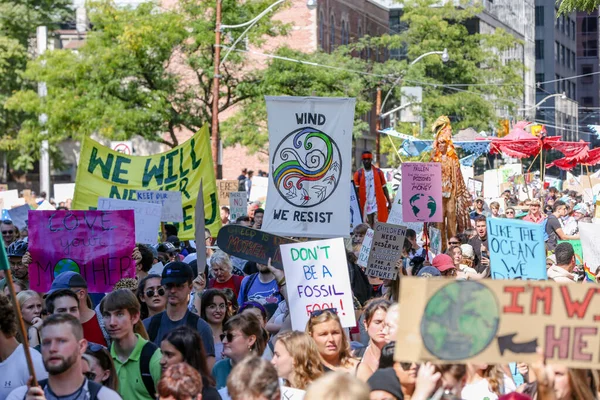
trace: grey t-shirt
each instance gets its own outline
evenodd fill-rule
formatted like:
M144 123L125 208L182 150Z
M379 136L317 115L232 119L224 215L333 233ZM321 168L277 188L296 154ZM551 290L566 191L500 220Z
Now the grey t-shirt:
M44 395L47 400L90 400L90 396L88 384L88 380L86 378L83 384L74 394L63 396L57 396L50 388L48 384L44 388ZM114 391L106 387L102 387L98 393L96 399L99 400L122 400L121 396ZM10 393L6 400L21 400L25 399L28 388L27 386L21 386Z
M190 311L187 311L183 318L178 321L171 321L165 311L160 313L161 319L159 328L156 336L152 342L159 346L164 337L171 331L180 326L185 326ZM213 335L212 331L207 322L200 318L199 317L196 325L196 329L199 333L207 356L215 356L215 349ZM147 331L149 332L151 317L144 320L143 323Z

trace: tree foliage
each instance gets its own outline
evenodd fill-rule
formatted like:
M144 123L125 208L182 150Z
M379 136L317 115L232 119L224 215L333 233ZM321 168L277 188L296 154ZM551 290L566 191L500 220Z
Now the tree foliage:
M584 11L590 13L598 9L600 5L600 0L557 0L556 2L559 6L558 14L563 15L578 11Z

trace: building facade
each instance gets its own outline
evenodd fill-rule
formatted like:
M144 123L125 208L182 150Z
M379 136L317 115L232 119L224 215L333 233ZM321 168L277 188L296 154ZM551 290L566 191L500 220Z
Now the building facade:
M577 100L579 104L579 126L582 139L591 141L594 146L600 145L600 140L597 139L596 135L583 133L591 131L586 125L600 125L600 75L600 59L599 48L598 9L591 13L581 12L577 13L576 33L577 49L576 55L577 75L580 76L577 80Z

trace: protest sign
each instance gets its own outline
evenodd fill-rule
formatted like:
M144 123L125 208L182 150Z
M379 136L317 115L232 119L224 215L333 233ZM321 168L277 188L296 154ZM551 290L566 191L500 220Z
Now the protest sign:
M480 196L481 196L483 188L483 182L472 178L468 178L467 188L469 192L473 197Z
M135 263L131 257L135 244L135 239L131 233L134 228L134 214L132 210L112 211L89 210L83 211L72 210L46 211L30 210L29 215L29 250L32 260L29 266L30 289L43 293L49 290L52 282L61 272L72 271L80 273L87 282L89 293L107 293L112 291L114 284L122 278L135 278Z
M238 180L217 180L218 198L219 203L222 207L224 205L228 207L230 203L229 200L229 196L231 192L237 192L238 190L239 184Z
M267 198L269 182L269 178L266 177L254 176L251 180L252 183L250 193L249 200L252 202L258 201L264 204Z
M369 256L371 248L374 235L374 229L368 229L363 240L361 248L358 257L357 264L361 267L366 268L368 264Z
M544 239L544 225L514 219L498 218L487 218L487 225L488 245L490 256L491 278L498 279L547 280L546 263L546 253Z
M21 230L22 229L27 227L28 215L30 208L27 204L8 210L8 213L15 226Z
M275 234L292 236L325 238L330 237L348 237L350 222L350 187L345 179L351 175L351 154L355 99L344 98L292 97L272 97L266 96L268 118L270 166L269 188L262 229Z
M161 215L160 220L163 222L183 222L182 197L182 193L175 191L141 191L137 190L137 200L140 202L157 204L161 205Z
M598 224L579 222L578 225L580 236L583 257L585 264L595 276L599 272L600 266L600 246L598 239L600 236L600 225Z
M248 201L247 200L247 193L243 191L239 192L231 192L229 197L230 205L230 221L234 222L239 217L247 214Z
M281 386L280 388L281 394L281 400L303 400L305 396L306 392L303 390L293 388L285 386Z
M409 229L413 229L417 233L422 231L423 227L423 223L413 222L408 222L404 221L403 214L403 200L401 178L400 170L397 170L397 173L394 174L394 179L398 181L397 189L392 206L392 208L389 214L387 222L388 224L401 225L405 226Z
M199 191L197 197L195 220L195 236L196 252L197 256L196 260L197 272L203 272L206 267L207 262L206 255L206 237L205 220L203 202L204 197L202 185L200 185Z
M350 233L357 226L363 222L361 209L360 208L356 191L355 187L353 182L351 182L350 195Z
M294 305L290 309L292 329L303 331L312 311L327 309L336 309L343 327L352 327L356 325L354 313L353 299L346 258L346 252L342 238L281 245L281 253L288 291L288 304Z
M559 240L558 239L557 244L564 243L562 242L570 243L573 247L576 259L576 264L580 265L584 265L583 258L583 251L581 243L581 240Z
M137 200L136 190L146 190L178 191L182 193L182 204L183 222L174 222L178 230L178 237L182 240L194 240L194 220L196 197L201 181L203 182L206 225L215 236L221 225L208 128L206 126L184 143L164 153L148 156L132 156L114 151L85 136L83 140L77 174L73 209L92 209L96 207L99 197L127 200Z
M36 208L36 210L43 211L55 210L56 209L49 201L45 200L44 199L40 205Z
M157 204L106 198L99 198L97 210L134 210L135 222L135 240L137 243L152 244L157 244L158 235L160 228L161 206Z
M57 204L60 204L61 202L65 202L69 199L73 200L75 188L75 183L66 183L62 184L53 184L54 192L54 198Z
M255 262L266 265L268 261L268 258L272 258L272 265L279 269L283 269L283 265L281 261L281 255L279 247L282 244L294 243L295 241L281 236L273 235L263 231L245 227L241 225L225 225L219 232L217 239L217 246L226 253L246 260Z
M442 246L441 231L438 229L432 226L428 226L429 242L430 249L432 253L436 255L441 253L442 251Z
M403 203L403 216L405 221L410 222L442 222L443 216L442 206L441 171L441 163L402 163L402 191L404 194L404 198L408 200Z
M392 280L396 278L399 270L397 263L400 258L406 234L407 227L377 222L374 228L374 235L369 256L366 274L372 276L382 279L388 279Z
M600 317L600 295L595 286L547 281L494 280L456 281L403 277L400 283L399 315L402 315L402 323L398 327L395 360L405 362L427 362L505 364L515 361L529 363L537 361L536 347L541 346L549 364L561 364L569 367L596 369L600 367L600 338L598 324Z
M7 190L5 191L0 191L0 197L3 201L3 207L6 209L10 209L21 204L22 204L19 199L18 190Z

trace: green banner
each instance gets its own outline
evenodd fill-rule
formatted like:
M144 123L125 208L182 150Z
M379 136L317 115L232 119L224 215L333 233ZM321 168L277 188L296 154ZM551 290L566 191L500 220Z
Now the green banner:
M583 265L583 254L581 242L580 240L558 240L557 243L564 243L562 242L570 243L573 247L575 253L576 263L576 264L581 265Z

